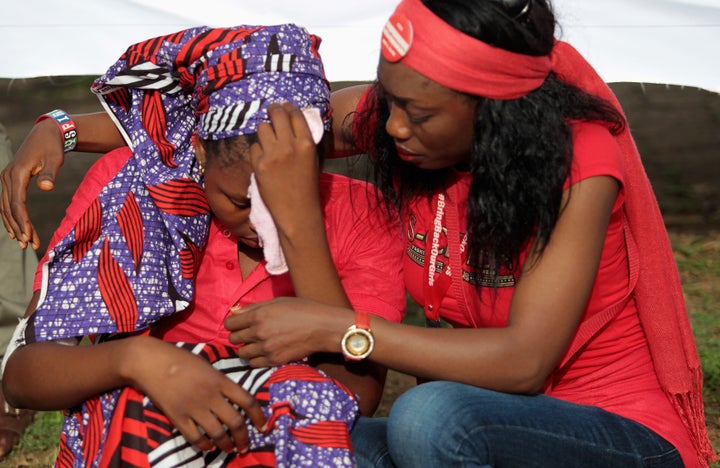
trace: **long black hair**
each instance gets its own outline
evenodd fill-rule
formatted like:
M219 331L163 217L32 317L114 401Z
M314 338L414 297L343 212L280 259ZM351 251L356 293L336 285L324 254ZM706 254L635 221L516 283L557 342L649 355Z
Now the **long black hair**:
M573 153L571 124L575 121L597 121L606 124L613 133L621 131L625 124L623 116L609 103L562 81L552 72L540 88L517 100L494 100L472 95L466 98L477 100L472 151L468 168L472 177L467 212L468 240L468 261L477 274L486 267L485 274L498 275L502 266L512 269L518 265L517 259L532 240L541 253L545 248L560 214L564 183L569 176ZM496 47L531 56L543 56L550 53L554 43L555 17L547 0L423 0L426 6L447 23L467 34ZM428 195L442 188L447 171L425 171L399 159L392 139L384 129L390 113L381 86L376 83L374 104L365 113L356 115L354 127L365 135L373 135L360 143L370 150L375 160L373 180L387 198L402 211L410 199L419 195Z

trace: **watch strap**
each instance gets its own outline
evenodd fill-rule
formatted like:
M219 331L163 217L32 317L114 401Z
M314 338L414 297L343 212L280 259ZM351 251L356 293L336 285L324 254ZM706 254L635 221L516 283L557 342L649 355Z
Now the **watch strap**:
M342 353L347 360L356 361L363 360L371 354L374 348L374 338L370 327L370 315L366 312L360 311L356 311L356 316L355 323L349 326L342 338L341 343Z
M357 327L366 330L370 330L370 316L368 312L356 310L355 325Z

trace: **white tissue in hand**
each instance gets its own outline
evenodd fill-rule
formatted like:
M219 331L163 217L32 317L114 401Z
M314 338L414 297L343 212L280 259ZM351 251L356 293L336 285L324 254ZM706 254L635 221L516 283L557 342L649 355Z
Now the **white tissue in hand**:
M277 275L285 273L288 269L280 243L276 227L272 217L268 209L261 198L256 182L254 173L251 174L250 183L248 190L248 196L251 200L251 209L249 217L250 221L255 227L261 247L263 248L263 254L266 261L266 270L273 275Z
M251 200L250 222L255 226L260 245L263 249L263 254L266 261L266 269L270 274L275 275L286 273L288 269L282 250L274 221L268 209L261 198L257 185L254 174L251 174L250 185L248 189L248 196ZM310 130L313 140L316 144L320 142L324 133L324 126L319 108L312 107L301 110Z
M301 110L304 116L312 135L313 140L316 144L320 142L323 136L324 132L324 127L320 111L318 108L311 107Z

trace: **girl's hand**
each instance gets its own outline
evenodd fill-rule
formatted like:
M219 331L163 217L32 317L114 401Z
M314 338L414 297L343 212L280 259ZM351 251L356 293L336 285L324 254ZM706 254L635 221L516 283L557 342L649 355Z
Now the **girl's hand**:
M237 352L240 357L248 360L253 367L275 366L302 359L312 354L325 352L340 353L340 343L344 330L355 320L352 311L298 298L278 298L265 302L257 303L232 310L235 313L225 320L225 326L230 332L230 342L237 344L245 343Z
M217 447L226 452L238 451L242 453L248 449L249 441L245 418L239 410L233 407L233 403L240 407L259 430L263 431L266 421L263 411L253 396L213 367L205 360L181 348L151 337L139 337L133 353L133 358L128 360L131 367L128 372L131 385L148 396L191 444L200 450L207 451Z
M302 228L308 222L307 215L313 207L315 213L320 213L319 184L320 170L317 155L317 150L303 113L294 105L290 103L269 105L268 111L272 124L261 124L257 131L258 141L250 147L250 158L262 198L270 211L277 227L280 232L291 234Z
M45 119L35 125L13 158L0 174L2 182L2 196L0 206L0 213L4 225L10 236L18 241L20 247L24 249L30 244L36 251L41 247L38 234L29 218L26 203L28 186L32 177L37 175L37 185L41 190L48 191L53 189L56 176L64 161L64 156L62 140L58 127L52 119Z

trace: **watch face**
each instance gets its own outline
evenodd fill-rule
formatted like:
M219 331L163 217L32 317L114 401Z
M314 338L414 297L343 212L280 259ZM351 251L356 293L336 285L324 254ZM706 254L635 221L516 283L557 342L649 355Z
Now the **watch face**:
M362 328L357 328L353 325L346 332L341 342L341 347L344 355L347 359L354 360L361 360L367 357L373 351L374 343L374 339L370 331Z
M367 351L370 346L370 341L366 335L361 333L354 333L348 337L347 342L347 348L350 353L357 356L361 355L367 352Z

